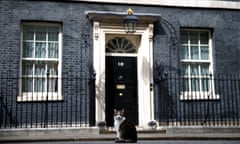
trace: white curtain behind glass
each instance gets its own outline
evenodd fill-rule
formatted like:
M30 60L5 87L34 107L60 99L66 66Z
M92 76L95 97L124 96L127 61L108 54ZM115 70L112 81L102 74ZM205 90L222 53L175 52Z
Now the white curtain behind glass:
M183 30L185 31L181 31L181 66L183 81L183 91L207 91L209 88L209 68L210 64L209 55L209 32L207 31L199 31Z
M56 26L38 26L23 26L23 33L22 66L22 73L23 77L22 82L22 92L46 92L47 88L47 83L46 74L48 70L50 74L48 84L48 88L49 86L48 92L56 92L57 90L58 63L58 38L59 28Z

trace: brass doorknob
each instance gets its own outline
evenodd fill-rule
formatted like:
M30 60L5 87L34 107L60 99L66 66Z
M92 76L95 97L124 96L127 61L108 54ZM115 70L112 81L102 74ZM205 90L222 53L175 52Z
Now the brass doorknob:
M119 96L123 96L123 93L119 93Z

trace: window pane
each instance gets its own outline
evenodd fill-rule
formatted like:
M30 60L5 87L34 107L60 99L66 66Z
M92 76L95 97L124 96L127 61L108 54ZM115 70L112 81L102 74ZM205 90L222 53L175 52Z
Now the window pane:
M48 66L49 74L52 76L57 76L58 74L58 64L56 63L49 63Z
M203 78L202 81L202 90L205 91L209 91L209 82L210 82L208 78Z
M32 92L33 88L32 85L33 87L32 83L33 85L33 78L23 78L22 81L22 92Z
M199 59L199 53L198 46L191 46L191 59Z
M189 91L189 80L184 78L183 81L183 91Z
M43 43L40 42L36 43L35 53L35 57L38 58L46 58L46 43Z
M188 46L182 46L181 54L181 58L184 59L189 59Z
M23 40L34 40L34 27L32 26L24 26L23 29Z
M23 64L22 68L23 66L23 73L22 71L23 75L32 75L33 73L33 63L28 61L24 61Z
M57 78L50 78L48 82L49 82L48 87L48 92L57 92L58 88L57 87Z
M48 58L58 58L58 43L48 43Z
M209 64L202 64L201 67L201 74L204 75L209 75Z
M23 45L23 57L26 58L33 58L34 56L34 43L32 42L24 42Z
M201 32L200 35L200 43L203 44L208 44L209 38L208 34L210 33L207 32Z
M38 26L37 28L36 26L36 40L39 41L46 41L46 37L47 27L42 26Z
M193 44L198 44L198 32L190 32L190 43Z
M35 66L35 75L39 76L43 76L46 75L45 64L46 63L40 62L38 63L36 63Z
M34 82L35 82L34 85L34 92L45 92L45 79L40 77L38 78L36 78Z
M194 76L199 75L198 65L196 64L191 64L191 68L190 66L191 71L191 75Z
M51 41L58 41L58 29L60 28L56 27L48 27L48 40Z
M208 46L201 46L201 59L204 60L208 60L209 58L209 50Z
M182 64L181 69L182 67L182 75L184 76L188 76L188 65L186 64Z
M199 83L199 79L197 78L192 78L191 81L191 90L194 91L200 91Z

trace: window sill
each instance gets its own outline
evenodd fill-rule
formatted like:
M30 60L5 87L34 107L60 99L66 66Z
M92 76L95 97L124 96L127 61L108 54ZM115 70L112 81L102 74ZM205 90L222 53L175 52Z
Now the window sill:
M48 93L48 97L46 93L24 93L20 96L17 96L17 102L39 102L44 101L42 102L47 101L61 101L63 100L63 96L61 94L55 93Z
M209 92L182 92L180 96L180 100L218 100L220 99L220 95L218 94L213 94Z

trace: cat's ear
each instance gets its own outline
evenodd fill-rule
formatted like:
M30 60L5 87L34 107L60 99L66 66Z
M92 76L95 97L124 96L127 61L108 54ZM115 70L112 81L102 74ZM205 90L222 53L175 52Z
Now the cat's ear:
M118 110L114 109L114 113L117 113L117 111Z

